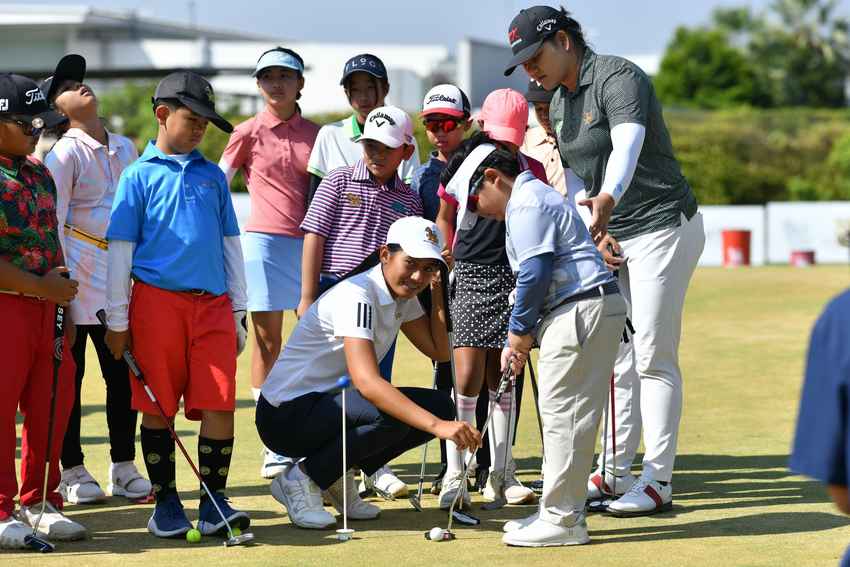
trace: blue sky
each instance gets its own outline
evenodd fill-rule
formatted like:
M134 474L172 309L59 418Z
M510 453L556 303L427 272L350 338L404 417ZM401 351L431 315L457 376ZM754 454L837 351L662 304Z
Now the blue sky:
M369 42L438 43L454 48L464 36L504 42L508 24L518 10L534 4L530 2L507 0L425 0L416 2L403 0L194 0L197 24L255 33L284 40L333 41L347 43ZM692 26L707 22L715 7L748 5L762 10L771 0L574 0L561 2L545 2L552 5L564 4L586 29L591 42L599 52L624 55L661 53L678 25ZM190 0L29 0L35 4L61 4L84 5L109 9L133 9L155 17L184 22L189 22ZM850 0L839 0L838 13L850 14Z

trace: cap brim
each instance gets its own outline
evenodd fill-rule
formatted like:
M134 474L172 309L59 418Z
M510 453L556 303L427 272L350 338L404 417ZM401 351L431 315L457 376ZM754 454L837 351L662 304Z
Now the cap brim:
M413 244L400 244L400 245L405 253L409 256L416 259L431 259L440 261L443 265L447 266L447 265L440 251L435 251L435 247L427 245L423 242Z
M538 41L528 46L517 53L514 56L510 61L504 72L504 76L509 76L512 74L516 67L521 65L534 56L535 53L539 50L543 43L548 38L543 38Z
M195 113L208 119L218 128L227 133L231 133L234 128L229 122L212 109L204 105L195 99L183 96L178 96L177 99L183 104Z
M341 79L339 84L343 86L347 78L355 73L359 72L363 72L382 80L387 80L387 76L375 72L364 68L357 68L343 75L342 79Z
M46 94L47 101L50 101L54 95L57 88L66 80L72 80L78 82L84 82L86 71L86 61L82 56L75 54L68 54L61 58L56 67L52 76L49 90Z
M277 62L271 64L265 65L258 67L252 72L251 76L255 78L263 71L270 68L275 67L279 67L294 70L303 75L304 70L298 67L289 65L285 65Z
M357 140L360 142L367 140L371 140L379 142L390 148L395 149L401 147L406 143L402 140L398 140L390 137L380 137L373 135L368 135L364 134Z
M465 112L452 108L432 108L427 110L420 113L420 116L423 117L434 114L443 114L459 118L465 117Z
M51 129L64 123L68 122L69 120L66 116L52 110L50 110L39 114L35 116L43 120L45 129Z

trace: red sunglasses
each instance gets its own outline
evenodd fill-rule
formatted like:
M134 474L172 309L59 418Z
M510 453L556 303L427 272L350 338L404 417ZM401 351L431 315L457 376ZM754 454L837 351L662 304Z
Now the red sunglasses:
M448 119L430 120L425 120L424 123L425 129L430 132L435 133L440 131L447 133L454 131L462 124L462 120L453 118L446 118Z
M467 199L466 206L467 210L474 213L477 212L479 199L478 192L484 179L483 174L475 180L470 182L470 187Z

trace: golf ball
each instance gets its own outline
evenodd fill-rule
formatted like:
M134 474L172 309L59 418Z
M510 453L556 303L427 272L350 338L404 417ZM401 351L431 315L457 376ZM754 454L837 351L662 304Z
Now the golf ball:
M237 527L232 527L231 531L232 531L233 536L239 536L242 534L241 530Z
M444 530L439 527L434 527L429 531L429 536L431 541L441 541L443 538Z
M201 540L201 534L199 530L195 529L190 529L186 534L186 538L187 542L192 543L199 543Z

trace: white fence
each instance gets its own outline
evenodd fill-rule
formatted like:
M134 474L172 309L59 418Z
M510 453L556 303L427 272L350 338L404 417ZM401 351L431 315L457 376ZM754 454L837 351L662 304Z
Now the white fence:
M751 245L750 256L752 266L789 263L792 250L815 250L817 263L843 263L848 261L848 249L839 242L839 235L850 230L850 202L789 202L785 203L770 203L766 206L702 206L699 211L703 214L706 234L706 245L700 261L701 266L722 266L722 231L727 230L748 230L751 234ZM247 193L233 194L233 201L240 226L244 226L251 210Z

